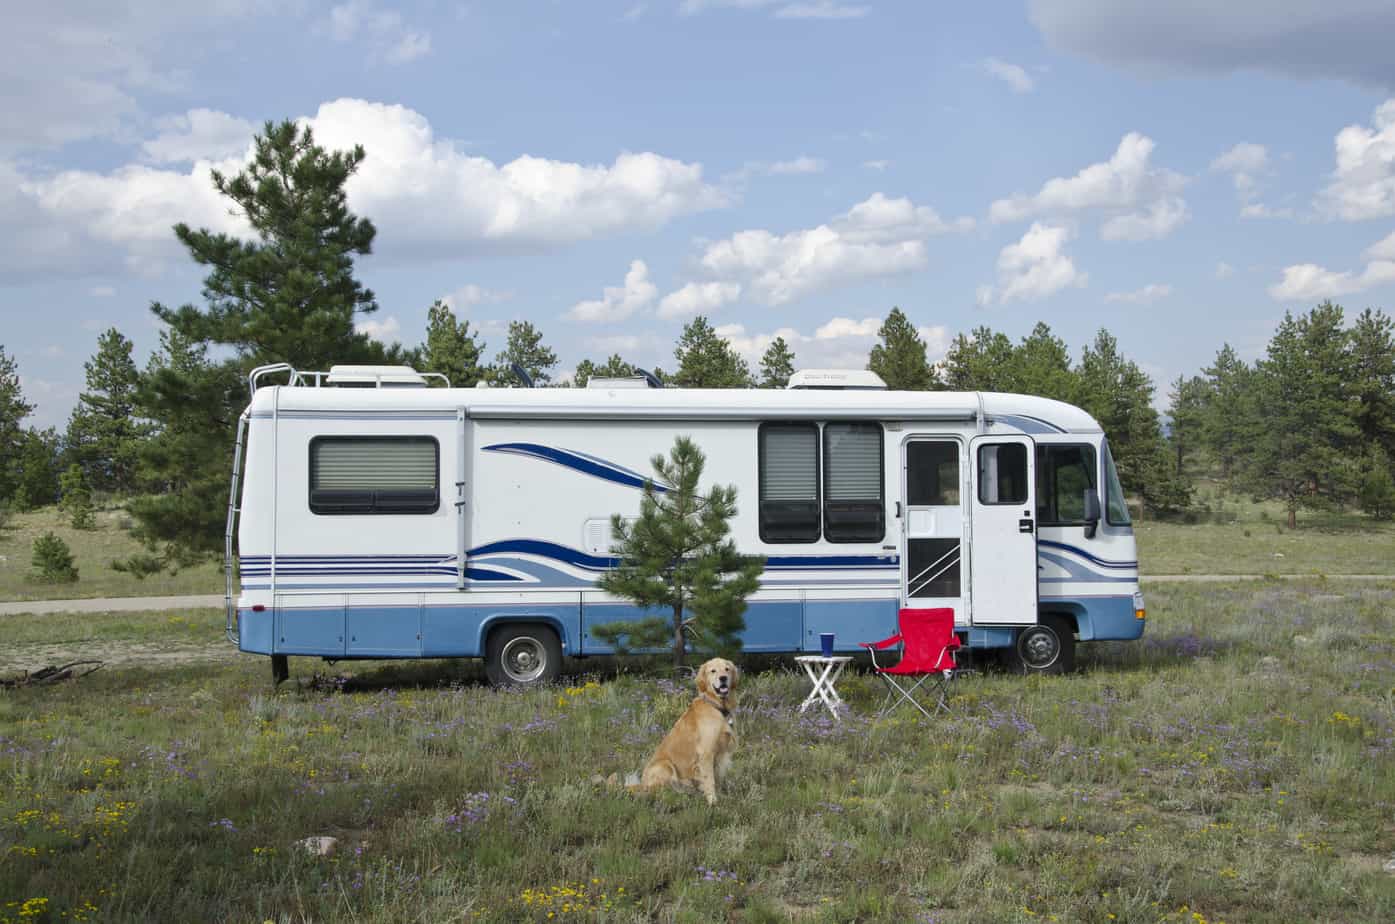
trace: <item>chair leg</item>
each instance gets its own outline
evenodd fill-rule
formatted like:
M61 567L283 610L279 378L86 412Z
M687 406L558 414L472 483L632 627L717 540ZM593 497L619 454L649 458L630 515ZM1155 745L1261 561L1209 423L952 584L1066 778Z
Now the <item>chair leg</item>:
M904 700L915 708L928 718L935 718L914 696L915 692L924 684L931 679L931 675L922 676L908 687L904 687L888 675L882 674L883 678L895 693L888 692L888 702L877 715L878 718L884 717Z

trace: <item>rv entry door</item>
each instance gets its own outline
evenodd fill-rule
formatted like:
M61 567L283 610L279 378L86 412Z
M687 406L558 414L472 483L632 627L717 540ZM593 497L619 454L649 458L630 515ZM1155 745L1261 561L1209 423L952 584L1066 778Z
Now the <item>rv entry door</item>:
M968 620L963 606L961 556L964 520L961 492L964 482L961 473L962 442L955 438L912 435L902 444L902 456L904 512L902 561L903 605L909 608L952 607L958 624L967 626Z
M970 444L973 493L967 506L972 518L970 560L972 623L977 624L1023 625L1037 622L1038 582L1035 488L1035 445L1029 436L978 436Z

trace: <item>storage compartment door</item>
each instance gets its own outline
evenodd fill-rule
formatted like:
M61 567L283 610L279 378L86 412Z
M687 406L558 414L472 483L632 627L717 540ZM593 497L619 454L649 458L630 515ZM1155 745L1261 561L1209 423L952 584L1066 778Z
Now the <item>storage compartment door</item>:
M275 616L275 653L282 654L339 657L345 653L345 608L343 595L284 595L276 597Z

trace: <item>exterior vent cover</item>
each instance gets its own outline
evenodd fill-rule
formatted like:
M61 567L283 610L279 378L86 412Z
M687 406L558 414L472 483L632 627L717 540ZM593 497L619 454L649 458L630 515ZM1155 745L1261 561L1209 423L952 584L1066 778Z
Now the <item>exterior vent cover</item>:
M426 379L412 368L407 366L367 365L335 365L330 370L326 380L328 384L341 387L427 387Z
M876 373L867 370L813 369L795 371L791 376L786 388L793 389L820 390L886 390L886 384Z
M587 389L646 389L650 387L649 383L642 377L599 377L593 376L587 380Z

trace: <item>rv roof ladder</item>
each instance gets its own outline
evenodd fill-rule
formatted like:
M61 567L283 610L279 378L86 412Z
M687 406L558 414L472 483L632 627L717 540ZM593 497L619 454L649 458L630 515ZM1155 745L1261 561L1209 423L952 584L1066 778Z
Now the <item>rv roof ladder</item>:
M239 418L227 509L225 533L225 636L235 644L239 644L240 635L233 595L233 546L237 517L240 513L239 491L246 433L249 419L245 411Z

